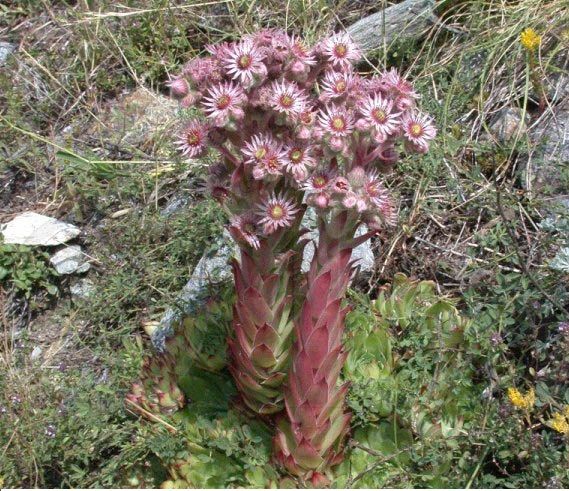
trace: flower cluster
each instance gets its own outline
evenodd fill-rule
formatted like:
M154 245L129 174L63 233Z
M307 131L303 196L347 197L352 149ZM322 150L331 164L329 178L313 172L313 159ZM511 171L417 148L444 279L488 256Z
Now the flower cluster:
M514 407L519 408L519 409L528 410L532 409L535 404L535 392L533 388L529 389L524 395L516 388L510 387L507 392L508 398Z
M535 51L539 47L541 43L541 36L532 28L527 28L521 32L520 37L520 42L525 49L531 52Z
M549 426L559 433L566 435L569 435L569 405L564 408L563 413L556 412L552 414L552 419L548 422Z
M208 47L210 56L191 60L170 83L172 95L180 100L183 107L192 106L201 109L202 117L186 123L180 131L177 143L182 154L190 158L200 157L213 147L220 152L225 172L212 173L210 188L216 197L226 204L234 217L233 224L243 244L257 249L259 239L291 224L303 200L322 212L333 209L354 209L362 214L362 220L375 230L395 221L395 207L379 175L397 161L400 145L407 151L425 153L436 132L431 119L416 108L417 95L410 84L393 70L368 78L361 77L352 66L360 57L360 51L346 33L336 34L311 47L299 38L280 31L264 30L238 41Z

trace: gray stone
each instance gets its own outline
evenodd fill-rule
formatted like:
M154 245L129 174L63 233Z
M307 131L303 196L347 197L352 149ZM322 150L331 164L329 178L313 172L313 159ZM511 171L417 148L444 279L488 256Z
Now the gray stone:
M91 294L95 291L95 287L92 281L86 279L82 279L70 285L70 291L72 298L77 299L85 299L91 296Z
M436 19L434 15L435 0L406 0L402 2L363 18L347 28L347 32L365 53L381 48L397 40L415 39L424 34Z
M518 108L505 108L500 110L493 119L489 127L492 137L502 143L508 142L518 135L523 135L527 128L528 115L526 114L524 119L522 110Z
M187 206L190 201L190 196L174 196L168 203L165 208L161 211L161 215L166 217L171 215L178 211L182 208Z
M237 247L226 230L220 238L202 257L196 266L189 280L182 290L176 302L176 306L167 310L151 337L153 345L160 351L164 349L164 342L172 333L174 323L180 320L184 315L190 315L199 311L209 296L209 287L230 280L232 273L229 263L230 259L236 255Z
M0 42L0 66L3 66L5 64L8 57L11 53L15 51L16 47L14 44L5 42Z
M553 107L553 112L538 125L534 129L530 136L533 143L533 150L529 157L525 175L524 185L537 193L547 187L552 194L567 194L566 183L562 181L562 171L569 163L569 97L562 103Z
M50 258L50 261L59 274L65 274L82 273L88 271L90 267L90 265L82 251L80 246L76 245L73 245L60 250Z
M0 226L0 232L2 233L5 243L12 244L52 246L63 244L79 235L81 230L73 225L33 212L26 212L17 216L9 222Z

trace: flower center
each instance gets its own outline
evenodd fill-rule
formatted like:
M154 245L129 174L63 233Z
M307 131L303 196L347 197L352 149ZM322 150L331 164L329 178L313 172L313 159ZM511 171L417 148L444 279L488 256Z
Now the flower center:
M313 179L313 186L316 188L321 188L325 187L327 183L327 179L323 176L315 176Z
M284 215L284 209L281 205L275 204L277 205L274 205L270 208L269 213L270 217L274 219L279 219L283 217Z
M286 108L290 108L293 105L294 101L292 97L288 94L282 94L279 100L281 106Z
M201 140L200 136L197 132L193 131L187 134L187 144L191 146L195 146L199 145Z
M266 147L260 147L255 153L254 155L257 160L262 160L265 156L267 153L267 151Z
M423 129L421 125L417 123L415 123L410 126L410 132L412 136L417 137L421 136L423 132Z
M252 57L249 55L245 54L240 56L237 62L238 66L242 69L246 69L250 67L252 63Z
M347 47L345 44L341 43L339 44L338 44L334 47L334 51L335 55L342 58L346 56L347 52Z
M231 97L228 95L224 94L219 97L216 104L217 108L221 110L225 109L230 105L231 101Z
M298 163L302 160L303 154L302 150L298 149L294 149L290 152L289 157L292 163Z
M341 93L345 91L347 87L347 85L345 81L343 80L341 80L337 82L335 86L335 90L337 93Z
M276 156L273 156L266 160L266 165L267 169L272 170L278 170L280 167L279 162Z
M332 129L336 130L337 131L341 131L345 129L346 125L346 124L343 118L339 116L332 118L331 125Z
M337 190L342 192L346 192L348 189L348 184L340 180L337 180L334 185Z
M381 123L385 123L387 117L384 111L378 108L374 108L371 113L372 117L376 122Z
M254 235L255 233L255 227L253 223L249 222L244 222L246 223L242 224L242 228L243 232L250 235Z

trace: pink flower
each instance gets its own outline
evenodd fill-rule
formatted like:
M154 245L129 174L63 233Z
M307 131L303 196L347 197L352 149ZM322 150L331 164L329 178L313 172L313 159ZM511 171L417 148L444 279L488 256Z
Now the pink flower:
M307 202L320 208L325 208L329 205L331 196L332 186L335 180L329 171L323 170L325 171L318 171L308 178L303 184L302 189L308 193Z
M209 44L204 47L211 55L219 60L221 60L231 52L235 43L224 42L217 44Z
M374 170L367 175L366 181L364 185L364 191L368 200L376 207L381 210L384 205L386 201L390 198L386 189L379 178L378 174Z
M191 158L194 158L200 155L205 151L208 140L207 136L209 127L196 120L191 122L185 126L179 135L179 140L175 141L179 145L178 149L182 152L182 154Z
M403 131L405 137L418 152L426 152L429 146L428 142L436 136L436 129L430 117L416 113L410 114L406 113L403 117L401 122Z
M258 249L260 245L258 234L258 221L256 215L252 212L247 212L241 215L233 216L230 221L230 225L237 236L239 238L245 242L254 249Z
M256 162L252 173L254 178L258 180L265 178L267 175L274 176L279 176L283 174L284 160L284 153L279 149L273 148L269 148L268 152L261 159Z
M383 74L382 81L388 89L395 96L396 100L395 104L398 109L403 111L411 107L418 96L414 90L412 84L399 75L397 70L393 68L389 71Z
M207 115L214 120L216 126L222 127L226 125L230 118L240 119L243 115L243 111L241 107L245 99L243 90L233 82L225 82L211 88L208 93L208 97L205 97L203 103Z
M323 171L318 171L311 175L303 185L302 189L310 193L320 193L328 190L330 186L333 182L333 179L330 172L325 170Z
M344 73L328 71L321 81L321 100L326 101L339 98L348 94L354 82L353 74L349 73Z
M317 164L311 153L311 148L307 146L292 145L285 148L284 155L285 169L290 172L297 181L304 181L308 175L308 168L312 168Z
M182 75L190 79L193 85L201 90L206 89L212 84L220 82L222 80L222 76L218 61L213 57L208 57L206 58L196 58L187 63L182 71Z
M311 66L316 64L316 60L314 56L313 52L306 44L302 39L297 36L292 35L288 39L288 46L292 55L296 61L298 61L305 65Z
M298 122L299 124L297 128L297 138L304 140L311 138L313 131L314 124L316 120L316 113L309 109L301 112L298 117Z
M260 162L272 151L280 151L280 144L269 134L259 134L253 136L251 140L245 144L245 148L242 149L242 153L247 157L246 163L251 163L255 164Z
M271 88L272 89L269 102L270 106L277 111L288 116L297 116L306 109L307 102L306 100L306 96L296 83L283 80L280 83L276 81L272 83Z
M364 101L361 110L362 120L358 121L359 126L363 125L364 127L372 129L373 135L376 141L380 143L384 142L388 136L394 134L398 130L399 124L399 117L401 113L393 113L393 100L385 99L380 95L373 96Z
M277 229L282 228L290 227L296 214L297 214L299 210L291 199L287 200L282 192L279 196L273 194L260 205L257 214L261 217L259 224L263 226L264 233L268 235L274 233Z
M323 42L322 50L324 55L326 56L333 65L339 68L345 68L350 67L352 63L360 59L361 53L359 49L352 40L348 33L343 32L335 34Z
M170 89L172 97L176 99L182 99L188 95L189 91L189 86L187 82L184 78L180 77L175 77L168 82L167 85Z
M238 43L234 44L230 49L225 50L222 58L222 63L228 73L234 80L238 80L246 89L253 86L266 77L267 69L263 62L264 56L263 50L255 46L251 39L246 39Z
M350 114L343 108L336 106L327 106L325 109L321 110L318 116L319 125L322 130L333 137L344 137L350 134L353 130L353 120Z
M348 181L345 177L341 176L337 176L334 180L332 184L332 191L336 193L344 195L345 194L349 193L351 191L351 187Z
M311 69L317 62L312 50L306 45L302 39L293 35L294 36L287 36L289 57L289 61L286 68L292 73L292 77L300 81L305 81Z

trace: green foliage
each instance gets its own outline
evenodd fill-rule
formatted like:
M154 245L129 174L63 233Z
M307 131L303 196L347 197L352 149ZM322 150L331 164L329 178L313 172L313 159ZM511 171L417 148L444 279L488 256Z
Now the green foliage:
M357 487L391 487L395 481L401 487L449 487L461 476L456 463L469 426L475 424L481 408L479 402L481 389L473 383L474 375L465 334L470 328L470 322L461 317L452 300L438 295L432 282L410 280L398 273L389 292L383 291L375 301L359 298L359 306L347 317L348 335L346 345L350 352L343 374L352 383L348 402L353 412L353 422L360 427L353 435L358 447L350 453L349 461L336 472L342 486L354 479ZM455 470L454 474L448 472L452 465ZM368 469L364 476L358 474Z
M126 215L121 221L111 222L101 228L100 249L104 274L95 279L98 293L81 306L82 315L99 325L118 326L117 335L131 328L133 320L137 319L138 312L151 308L158 312L166 306L175 304L177 292L181 290L191 274L191 268L221 232L225 218L223 212L211 200L203 200L179 211L170 217L163 216L151 210L144 210L139 214Z
M0 284L7 285L8 289L12 289L29 299L33 291L41 289L46 291L50 295L55 295L58 293L57 282L58 273L49 265L49 255L36 249L24 245L4 244L0 243Z
M138 430L136 421L130 419L117 392L123 392L134 376L141 360L140 352L134 344L126 343L123 347L126 356L108 360L113 364L103 367L94 367L84 363L77 367L50 369L49 375L38 366L31 371L7 371L0 379L0 439L3 443L3 457L0 461L0 474L4 479L6 487L30 486L55 487L121 487L124 472L144 462L149 452L147 436L134 438Z

